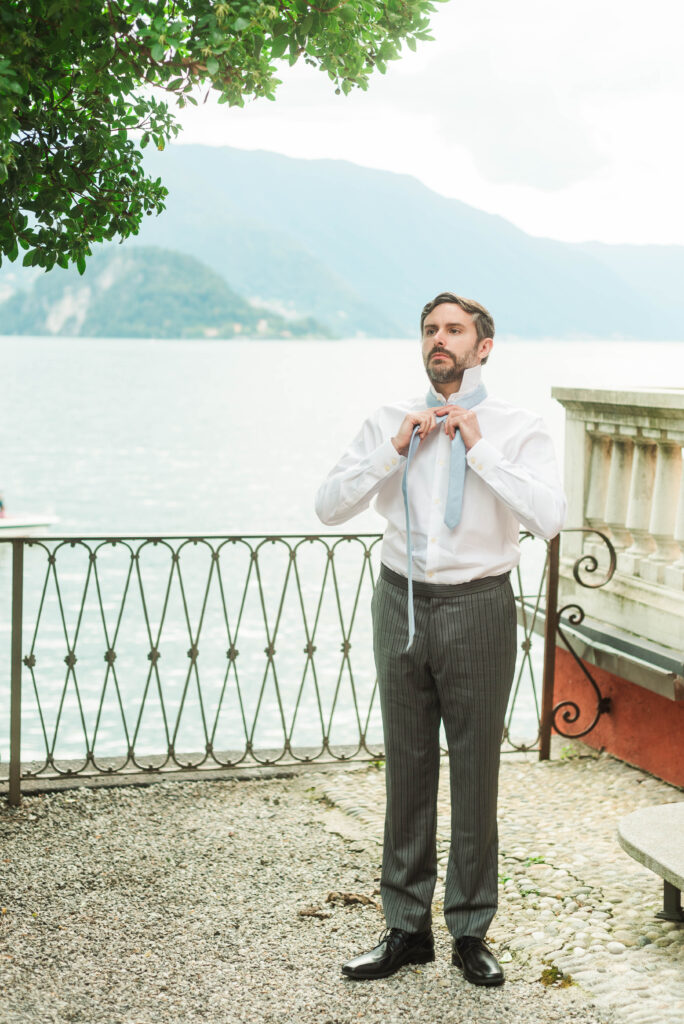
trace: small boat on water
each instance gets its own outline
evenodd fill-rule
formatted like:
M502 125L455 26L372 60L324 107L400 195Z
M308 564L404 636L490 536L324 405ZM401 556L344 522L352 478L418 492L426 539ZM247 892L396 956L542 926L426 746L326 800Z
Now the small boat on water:
M47 514L8 515L2 495L0 493L0 539L21 537L43 532L57 521L57 517Z
M0 516L0 539L24 537L43 532L57 521L56 517L45 515L32 515L28 514L20 516Z

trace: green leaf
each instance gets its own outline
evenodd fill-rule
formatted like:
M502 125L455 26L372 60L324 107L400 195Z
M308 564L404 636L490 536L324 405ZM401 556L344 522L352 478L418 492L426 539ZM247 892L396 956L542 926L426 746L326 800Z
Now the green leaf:
M86 269L86 262L85 258L83 254L79 254L77 257L76 263L79 275L83 275Z
M289 45L290 41L287 36L281 35L274 40L271 47L271 55L274 59L282 56Z
M216 75L218 71L219 67L219 63L214 57L210 57L206 62L207 72L212 76Z
M160 62L164 59L164 49L159 43L155 43L151 49L151 55L154 60Z

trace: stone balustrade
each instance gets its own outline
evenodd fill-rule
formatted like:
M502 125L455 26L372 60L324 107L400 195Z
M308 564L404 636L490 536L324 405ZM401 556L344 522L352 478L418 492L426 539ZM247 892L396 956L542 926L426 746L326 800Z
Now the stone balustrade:
M581 605L593 619L672 651L682 659L684 648L684 478L682 474L682 448L684 444L684 389L659 389L619 391L555 387L552 394L566 409L565 482L569 505L567 528L592 527L608 535L617 552L617 572L610 587L582 594ZM570 567L581 553L598 554L601 544L578 533L566 536L562 550L561 593L566 601L579 596Z

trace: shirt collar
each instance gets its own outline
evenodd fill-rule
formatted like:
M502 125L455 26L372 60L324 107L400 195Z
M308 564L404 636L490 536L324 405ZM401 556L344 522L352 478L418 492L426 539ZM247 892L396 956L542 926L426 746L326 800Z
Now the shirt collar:
M450 395L445 399L436 391L433 384L430 384L430 390L435 397L439 400L441 404L447 404L455 401L459 398L475 390L480 385L482 372L480 364L476 366L465 370L463 376L459 390Z

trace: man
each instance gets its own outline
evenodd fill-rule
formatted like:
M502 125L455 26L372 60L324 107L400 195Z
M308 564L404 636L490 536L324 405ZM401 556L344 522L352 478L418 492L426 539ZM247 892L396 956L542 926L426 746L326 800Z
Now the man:
M436 878L436 807L439 767L439 728L443 721L449 751L451 796L451 841L443 912L454 941L452 960L470 983L500 985L504 974L484 939L497 907L497 791L501 736L516 659L516 614L509 574L519 561L519 527L550 540L564 524L565 502L551 441L540 418L486 394L480 372L493 347L494 325L491 315L478 303L446 291L424 306L421 318L422 354L430 385L427 395L397 406L383 406L367 421L319 490L315 507L326 525L338 525L374 503L386 521L381 570L372 603L375 656L385 739L387 797L381 890L387 929L377 947L343 965L342 972L354 980L388 977L405 964L434 961L431 904Z

